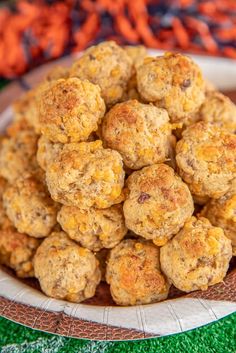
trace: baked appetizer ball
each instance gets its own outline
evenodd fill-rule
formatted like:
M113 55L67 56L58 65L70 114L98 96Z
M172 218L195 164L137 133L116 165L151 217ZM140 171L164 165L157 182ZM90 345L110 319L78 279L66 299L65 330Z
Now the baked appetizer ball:
M34 271L32 261L36 250L40 244L40 240L28 236L28 235L17 232L13 227L10 226L4 229L1 229L0 234L0 263L9 267L13 269L18 277L34 277Z
M134 172L128 177L127 182L128 194L123 206L126 226L135 233L147 239L151 239L157 245L162 246L175 234L181 229L187 219L190 218L194 210L192 197L187 186L175 172L172 168L164 164L156 164Z
M29 125L28 121L24 118L20 119L13 119L11 123L6 127L6 133L5 137L13 137L17 136L18 133L25 130L34 130L32 126ZM4 138L2 135L2 139Z
M210 286L223 281L228 269L230 260L232 256L232 249L231 242L224 234L223 229L212 226L206 218L198 218L193 217L187 221L182 229L176 236L160 249L160 254L161 268L169 280L173 283L175 287L183 291L188 292L196 290L205 290Z
M29 126L34 128L37 133L40 133L39 116L38 108L38 104L37 100L40 95L40 92L48 82L62 78L66 78L69 77L69 69L59 66L55 66L52 70L51 69L41 83L32 89L26 92L24 95L14 102L13 106L13 110L15 118L15 120L20 120L24 119L29 125Z
M225 195L218 199L212 199L206 204L201 213L202 216L207 218L214 226L221 227L224 231L225 235L232 241L233 253L236 257L236 179L235 179L229 191Z
M36 105L38 95L38 91L40 91L41 86L39 86L26 92L24 95L14 102L13 107L14 116L16 121L23 120L21 119L25 120L30 127L34 128L37 133L39 133L39 116L37 108L37 103Z
M132 62L133 67L137 67L142 64L144 60L148 55L147 49L143 46L142 45L132 46L126 45L128 46L124 46L124 49L130 58Z
M127 85L127 83L131 75L132 66L132 62L125 50L112 41L104 42L92 47L88 48L80 58L72 65L70 77L77 77L81 79L86 79L95 84L100 85L102 96L107 105L112 105L119 101L122 97Z
M46 171L48 164L54 160L58 153L62 150L63 146L63 144L59 143L54 143L47 138L43 135L42 134L38 140L37 159L37 161L40 167L45 171Z
M236 135L228 133L227 131L213 124L204 122L199 122L185 129L182 139L177 143L176 150L176 158L179 174L188 185L192 193L193 194L199 197L203 197L207 196L211 198L218 198L224 195L229 189L234 178L236 178Z
M169 289L169 284L167 280L160 270L159 252L159 248L149 241L127 239L123 241L113 249L111 250L107 260L106 279L107 283L110 284L110 289L113 300L119 305L129 305L146 304L160 301L167 298Z
M3 195L3 200L7 215L19 232L28 234L33 237L40 238L48 236L57 222L57 217L58 205L51 199L45 186L34 178L32 176L24 179L18 179L15 184L7 187Z
M45 78L46 81L52 81L60 79L65 79L69 78L69 73L70 75L69 68L58 65L56 66L54 66L47 74Z
M105 113L105 104L100 94L101 91L99 87L86 80L81 80L77 78L69 78L67 79L60 79L44 85L44 89L41 90L37 101L39 112L39 120L41 133L47 137L50 141L63 143L83 141L87 140L92 131L96 131L100 122Z
M121 101L124 102L128 100L135 99L139 101L139 102L143 102L145 103L141 97L137 89L137 80L136 75L137 74L133 75L132 76L128 82L126 91L125 91Z
M127 229L125 225L122 207L121 205L114 205L106 209L100 209L90 208L85 210L74 206L62 206L61 210L59 211L57 219L62 228L69 236L69 237L78 242L84 247L96 252L104 248L112 248L122 240L127 232Z
M235 133L236 129L236 107L234 103L227 97L221 93L216 91L212 91L207 93L206 98L200 108L199 112L197 113L198 119L206 122L210 122L215 123L225 128L230 132Z
M103 119L102 130L102 136L107 146L119 152L123 158L125 164L128 168L135 169L139 169L145 166L160 162L164 162L168 155L169 145L169 138L171 134L171 126L169 122L169 118L166 110L154 106L150 104L143 104L135 100L129 100L127 101L113 106Z
M49 237L44 240L37 250L34 260L35 277L38 278L42 291L47 295L54 298L62 299L77 303L94 296L96 288L100 281L101 277L101 273L99 267L99 263L95 256L90 250L83 248L68 238L68 236L63 232L54 232Z
M172 122L181 121L187 118L191 114L197 111L204 99L204 89L205 85L200 68L188 57L181 54L167 53L163 56L157 57L150 57L145 59L142 65L137 67L137 82L138 90L142 98L148 102L152 102L159 107L165 108L168 112Z
M72 205L82 208L96 207L97 208L107 208L114 204L122 202L122 189L124 185L124 174L122 158L118 152L110 149L104 149L100 140L92 142L73 143L64 145L63 150L58 154L53 162L48 165L46 172L46 180L51 195L54 200L68 206Z
M2 142L0 150L0 173L9 183L13 183L20 177L26 175L30 175L36 171L38 167L36 159L37 143L38 137L32 129L19 131L14 137L5 137Z
M137 99L138 101L142 101L142 99L137 89L137 85L136 68L143 63L144 59L148 55L147 50L144 46L140 45L136 46L125 46L124 49L130 58L132 62L132 73L130 78L127 84L127 87L123 95L122 100L123 101L125 101L129 99Z

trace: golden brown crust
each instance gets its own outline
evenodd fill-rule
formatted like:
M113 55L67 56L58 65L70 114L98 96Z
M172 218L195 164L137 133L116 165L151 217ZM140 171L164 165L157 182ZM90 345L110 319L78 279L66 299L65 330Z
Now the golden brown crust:
M169 284L165 277L160 271L159 252L159 248L150 242L141 240L133 240L129 239L123 241L113 249L110 251L107 262L106 279L110 286L111 294L115 302L119 305L132 305L153 303L167 298L169 289Z
M21 131L25 130L29 130L33 129L32 126L30 126L28 122L25 118L21 118L19 119L15 119L7 126L6 131L6 135L9 137L14 137Z
M115 105L105 116L103 120L102 131L103 138L107 146L118 151L123 158L125 165L129 168L134 169L138 169L148 165L160 162L164 162L168 156L169 146L169 138L171 134L171 127L167 112L163 109L155 107L156 106L141 103L136 100L131 100Z
M92 47L88 48L83 54L73 65L70 72L71 77L78 77L82 79L87 79L91 82L100 86L103 99L104 99L107 105L112 105L121 100L131 74L132 62L125 50L112 41L104 42Z
M31 175L37 173L38 167L39 169L36 159L37 143L38 137L33 130L19 130L14 136L10 137L5 137L2 142L0 150L0 172L3 177L8 180L9 183L13 183L20 177L27 175Z
M8 227L5 229L0 229L0 263L8 266L13 269L16 273L18 277L34 277L34 271L32 262L34 254L40 243L39 240L28 236L28 235L17 232L13 227Z
M16 122L21 121L25 121L25 125L26 124L30 127L34 128L37 132L39 132L38 125L38 113L36 105L37 95L37 88L30 90L24 94L24 95L14 102L13 106L13 110L15 119Z
M229 189L233 180L236 176L236 135L231 134L215 125L210 123L203 122L199 122L185 129L183 137L177 144L176 149L176 161L178 166L179 174L188 185L192 193L199 197L203 197L207 196L211 198L218 198L225 194Z
M128 46L124 46L124 49L127 54L132 61L132 63L133 67L137 67L142 64L144 60L148 55L147 48L142 45L138 45L132 46L126 45Z
M124 181L124 173L122 159L118 152L110 149L104 149L100 140L92 142L88 142L69 144L65 145L62 150L48 167L46 171L46 178L49 190L53 199L63 204L70 206L77 206L83 208L95 207L98 208L107 208L114 204L122 202L121 197Z
M45 186L34 178L32 176L24 179L18 179L14 185L8 186L3 195L3 200L7 215L19 232L24 233L36 238L42 238L48 236L55 225L56 221L58 206L50 197L48 192Z
M127 84L127 87L123 95L122 100L122 101L126 101L130 99L136 99L141 102L143 101L138 91L137 86L137 81L136 68L142 64L144 60L144 58L148 56L147 50L144 46L140 45L136 46L125 46L124 49L132 61L132 74Z
M34 128L36 133L40 133L39 117L38 104L38 99L40 95L41 90L47 86L48 82L54 81L61 78L69 78L69 69L59 66L55 66L52 70L50 70L42 82L33 89L32 89L27 92L13 103L13 107L14 117L15 123L23 123L29 127ZM14 129L15 128L17 124L13 124Z
M40 167L45 171L46 171L48 164L54 160L54 159L57 155L62 149L63 148L63 144L59 143L54 143L49 140L45 136L41 135L38 141L37 156L37 161Z
M172 168L164 164L156 164L142 169L142 170L134 172L128 177L127 181L128 195L124 204L124 213L126 226L135 233L147 239L152 239L156 245L163 245L175 234L180 230L184 223L193 214L193 201L189 190L187 186L174 172Z
M201 216L206 217L214 226L221 227L224 231L225 235L232 241L233 253L236 256L236 179L235 179L229 191L225 195L220 198L216 200L212 199L207 203L201 213Z
M124 237L127 232L124 220L122 205L114 205L106 209L98 209L90 208L85 210L77 207L69 206L62 206L61 210L59 211L57 219L64 231L68 234L70 238L80 243L84 247L96 252L104 248L112 248L118 244Z
M137 80L138 90L142 98L149 102L152 102L159 107L165 108L168 112L172 122L180 121L186 119L191 114L198 110L204 99L204 83L200 69L190 58L181 54L166 53L164 56L153 58L146 58L143 64L137 68Z
M207 93L206 98L201 106L199 111L197 114L199 120L207 122L211 122L216 124L224 128L230 132L235 134L236 128L236 107L234 103L227 97L221 93L217 91L211 91Z
M29 127L34 129L35 133L39 134L40 132L40 128L39 119L40 117L38 107L41 91L42 91L47 87L49 83L48 82L44 80L38 85L34 88L28 91L13 104L13 108L15 119L13 119L17 122L24 121L25 123Z
M100 281L101 277L101 273L99 267L99 263L94 254L89 250L81 247L71 240L68 237L65 232L55 232L45 239L37 250L34 260L35 276L39 280L42 291L47 295L54 298L62 299L77 303L94 296L96 288Z
M86 141L92 132L96 131L101 120L105 113L105 105L103 100L100 95L100 88L86 80L83 81L77 78L71 78L67 79L60 79L49 83L40 91L40 95L38 101L40 132L53 142L67 143L70 142Z
M54 81L60 79L65 79L69 78L69 68L58 65L56 66L54 66L47 74L45 78L45 80L51 82L49 81Z
M198 218L193 217L187 221L181 231L171 240L161 248L160 253L161 269L173 284L179 289L183 291L188 292L195 290L206 290L210 286L223 281L229 266L229 262L232 256L232 248L230 240L224 234L223 229L212 226L206 218Z

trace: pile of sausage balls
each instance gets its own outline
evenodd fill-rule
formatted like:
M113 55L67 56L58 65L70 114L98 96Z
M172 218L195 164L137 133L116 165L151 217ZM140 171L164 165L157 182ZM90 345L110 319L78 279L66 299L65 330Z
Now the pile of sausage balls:
M226 275L232 255L236 252L236 107L231 101L203 79L200 68L187 56L176 53L166 53L162 56L148 57L145 47L121 47L111 40L89 48L68 68L56 67L42 79L41 83L14 103L14 119L0 142L0 262L12 268L19 277L36 277L44 293L51 297L77 302L93 297L100 281L107 281L113 299L117 305L131 305L151 303L166 299L171 285L184 292L203 290L222 281Z

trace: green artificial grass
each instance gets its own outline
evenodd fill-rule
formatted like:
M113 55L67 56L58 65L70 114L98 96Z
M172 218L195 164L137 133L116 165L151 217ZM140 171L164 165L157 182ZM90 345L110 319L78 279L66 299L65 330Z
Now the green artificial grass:
M236 353L236 314L233 314L212 324L181 334L174 335L167 337L138 341L120 342L96 342L62 337L33 330L9 321L0 317L0 352L3 353L127 353L219 353Z

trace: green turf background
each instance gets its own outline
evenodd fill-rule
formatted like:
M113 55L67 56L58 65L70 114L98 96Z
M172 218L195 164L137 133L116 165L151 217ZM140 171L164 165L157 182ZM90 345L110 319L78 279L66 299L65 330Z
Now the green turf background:
M127 353L219 353L236 353L236 314L233 314L212 324L184 333L160 338L129 342L95 342L62 337L33 330L11 322L3 318L0 318L0 352L3 353ZM165 324L163 319L163 325Z

